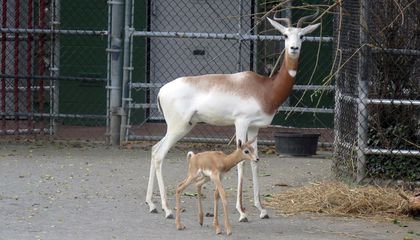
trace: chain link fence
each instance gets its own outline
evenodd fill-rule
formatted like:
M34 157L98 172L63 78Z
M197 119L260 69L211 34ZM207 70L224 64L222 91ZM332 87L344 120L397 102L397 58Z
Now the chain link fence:
M341 60L341 64L338 68L338 76L336 84L335 137L334 170L339 177L355 179L359 182L368 180L383 179L405 180L411 182L420 180L420 67L420 42L419 38L420 26L420 8L417 0L401 0L397 1L387 0L381 2L344 0L335 20L337 45L337 52Z
M313 12L314 6L302 7L307 1L216 1L195 0L171 1L160 0L140 1L125 0L105 2L101 1L19 0L1 0L1 4L0 99L1 135L48 136L58 139L87 139L115 141L110 136L118 135L120 143L135 140L156 140L162 137L166 128L162 117L156 108L156 95L160 86L180 76L214 73L228 73L251 70L267 76L273 71L283 48L283 38L265 22L264 14L276 7L275 14L296 20L303 15ZM323 28L321 32L307 38L301 58L302 62L293 94L280 110L271 128L261 131L262 142L271 143L274 131L302 131L321 133L321 142L332 143L333 109L333 85L323 82L331 69L332 27L331 17L323 17ZM225 128L200 125L186 139L192 140L226 142L233 136L233 127ZM320 4L322 10L332 1L308 1L312 4Z

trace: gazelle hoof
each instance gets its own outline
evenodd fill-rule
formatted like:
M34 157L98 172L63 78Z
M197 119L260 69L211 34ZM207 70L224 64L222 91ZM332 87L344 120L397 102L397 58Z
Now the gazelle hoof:
M165 217L167 219L173 219L174 217L172 213L173 212L168 212Z
M264 208L261 212L260 217L262 219L268 219L269 217L269 216L266 210Z

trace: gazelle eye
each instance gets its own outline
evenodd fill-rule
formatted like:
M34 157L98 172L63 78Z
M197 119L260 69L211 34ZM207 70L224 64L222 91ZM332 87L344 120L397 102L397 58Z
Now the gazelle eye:
M249 154L249 150L245 150L244 152L245 154Z

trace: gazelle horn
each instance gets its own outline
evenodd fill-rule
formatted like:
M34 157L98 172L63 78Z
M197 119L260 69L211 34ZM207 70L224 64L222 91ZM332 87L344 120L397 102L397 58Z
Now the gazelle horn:
M311 15L305 16L299 19L297 24L297 28L301 28L303 23L307 20L311 20L315 18L319 13L319 9L318 7L316 12L317 13L315 13Z

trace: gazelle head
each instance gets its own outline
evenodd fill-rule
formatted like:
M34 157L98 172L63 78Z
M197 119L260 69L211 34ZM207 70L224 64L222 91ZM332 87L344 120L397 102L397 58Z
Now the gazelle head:
M269 18L268 19L272 26L283 34L285 38L285 46L286 52L289 57L297 59L299 56L304 35L312 32L319 27L320 23L309 25L303 28L302 27L303 22L314 18L319 14L319 9L315 14L303 17L299 20L296 27L292 27L290 19L286 18L278 18L274 17L275 21ZM287 27L284 26L276 21L283 21L287 23Z

